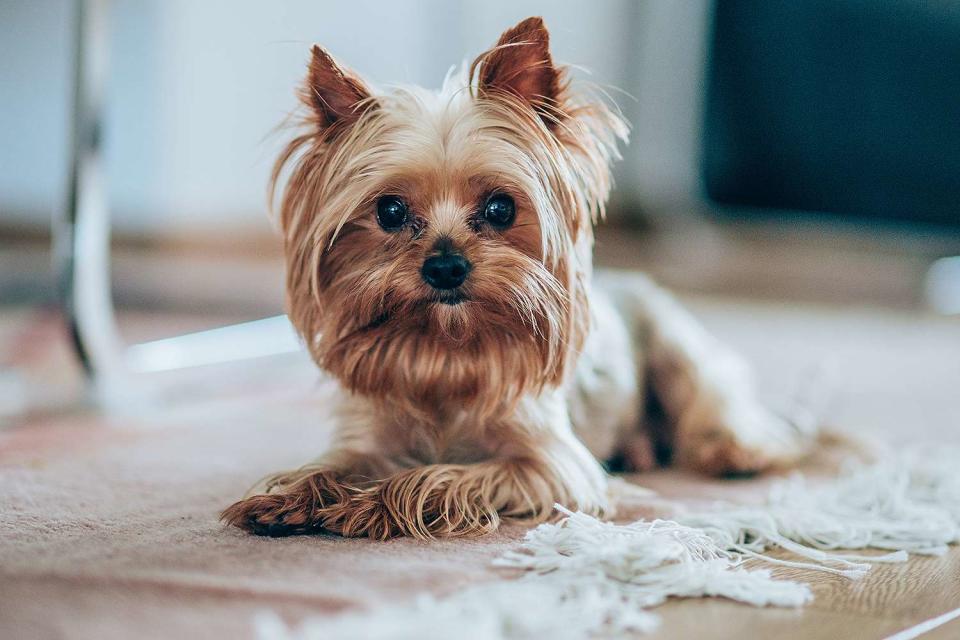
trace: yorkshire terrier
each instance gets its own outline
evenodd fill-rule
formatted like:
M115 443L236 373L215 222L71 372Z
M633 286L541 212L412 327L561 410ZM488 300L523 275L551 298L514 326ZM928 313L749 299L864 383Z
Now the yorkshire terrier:
M492 532L504 521L538 522L550 517L555 503L592 514L610 513L605 464L617 459L625 469L641 470L669 461L710 474L750 473L795 460L808 446L798 431L758 402L745 361L710 335L665 292L640 275L592 273L593 226L603 215L618 141L626 139L626 123L605 101L572 89L566 69L553 63L544 21L534 16L506 31L495 45L435 93L412 87L380 93L315 45L301 98L307 112L305 130L279 155L273 175L273 189L281 185L279 218L285 242L289 315L317 364L340 382L334 445L313 464L268 478L263 491L225 509L223 520L255 534L280 535L320 532L373 538L463 536Z

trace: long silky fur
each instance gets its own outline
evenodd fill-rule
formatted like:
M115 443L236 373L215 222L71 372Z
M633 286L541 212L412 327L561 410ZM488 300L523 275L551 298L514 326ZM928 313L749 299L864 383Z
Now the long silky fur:
M288 314L317 364L337 378L361 409L340 422L339 442L358 442L369 451L372 441L397 443L383 458L415 458L429 464L382 465L381 476L366 484L344 481L347 465L325 461L273 478L263 494L239 503L223 514L227 521L257 532L289 531L329 530L353 537L464 535L494 530L502 518L537 520L546 517L557 499L596 512L602 503L602 474L594 461L544 443L565 439L569 430L561 393L589 330L592 224L603 215L617 141L626 137L625 122L603 101L571 88L566 70L552 65L542 22L532 18L505 34L500 44L459 73L449 75L439 93L408 86L377 94L339 68L325 77L348 81L345 91L367 94L350 109L334 108L310 82L301 94L304 103L303 130L284 148L273 169L271 195L285 242ZM439 239L448 237L475 265L464 290L468 299L455 307L432 302L418 272L424 258ZM544 72L550 96L523 96L491 85L490 76L516 60L515 51L536 54L529 64ZM477 194L505 188L517 202L517 223L501 235L471 225ZM406 190L423 198L409 229L388 235L377 227L374 211L379 196ZM455 442L485 444L515 452L505 459L449 463ZM550 407L530 410L529 421L516 417L522 403L550 403ZM315 50L310 79L333 59ZM524 74L523 59L509 74Z

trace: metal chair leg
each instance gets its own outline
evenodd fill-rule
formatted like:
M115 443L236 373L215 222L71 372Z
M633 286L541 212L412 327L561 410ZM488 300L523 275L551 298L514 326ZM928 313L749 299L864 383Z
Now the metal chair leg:
M110 287L110 221L103 176L100 130L108 57L107 18L109 0L77 0L75 11L75 44L73 100L67 198L63 212L54 222L54 252L61 302L75 350L93 389L122 376L122 344L116 327Z
M74 349L88 381L89 400L105 408L127 405L127 392L138 375L299 351L301 346L286 317L282 316L126 347L119 333L112 299L110 275L110 217L101 150L101 120L108 65L108 34L109 0L77 0L75 16L75 37L74 86L67 197L62 213L54 220L54 260L59 279L60 300Z

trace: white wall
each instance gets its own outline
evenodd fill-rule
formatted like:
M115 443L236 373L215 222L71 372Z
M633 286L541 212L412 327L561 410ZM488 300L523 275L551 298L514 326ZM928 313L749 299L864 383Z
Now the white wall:
M64 160L67 147L68 121L67 105L71 52L69 0L44 0L36 2L0 0L0 80L0 221L13 220L43 224L48 220L64 179Z
M436 87L449 66L471 58L492 44L502 30L528 15L543 14L552 32L556 58L592 69L594 82L624 88L635 95L645 7L632 0L584 1L493 0L465 3L440 0L399 1L221 0L114 0L112 13L111 70L105 138L110 195L116 228L139 231L163 228L265 227L265 177L282 137L268 135L295 105L294 90L301 79L311 43L318 42L375 83L412 82ZM25 219L42 225L61 196L72 11L67 0L0 0L0 55L13 64L0 67L0 219ZM638 103L612 92L629 116L636 116L642 102L658 99L647 95Z

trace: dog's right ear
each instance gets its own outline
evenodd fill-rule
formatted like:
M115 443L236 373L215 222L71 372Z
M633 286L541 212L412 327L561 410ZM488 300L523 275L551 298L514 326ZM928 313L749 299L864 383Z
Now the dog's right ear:
M370 104L371 92L357 76L339 66L330 54L318 46L314 44L305 87L301 96L304 103L317 115L319 128L326 128L338 123L348 124L356 120Z

